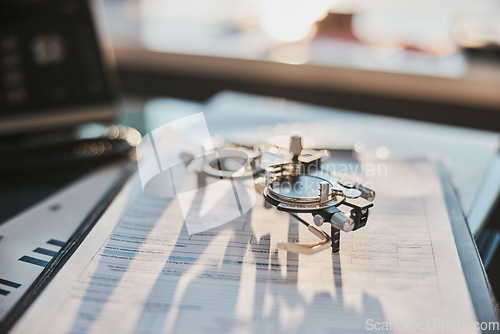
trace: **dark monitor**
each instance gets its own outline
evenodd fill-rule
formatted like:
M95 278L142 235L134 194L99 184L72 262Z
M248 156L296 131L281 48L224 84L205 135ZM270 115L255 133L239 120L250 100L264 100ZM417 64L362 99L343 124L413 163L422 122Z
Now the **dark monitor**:
M102 35L98 33L94 18L97 8L95 3L89 0L2 0L0 4L0 136L15 135L65 128L70 128L83 123L108 121L116 117L114 82L109 72L111 58L103 54L101 46Z

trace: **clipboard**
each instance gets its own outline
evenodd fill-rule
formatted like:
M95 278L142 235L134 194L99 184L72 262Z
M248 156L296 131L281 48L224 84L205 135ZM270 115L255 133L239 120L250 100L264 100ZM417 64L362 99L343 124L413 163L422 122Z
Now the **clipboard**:
M449 176L443 164L437 162L437 168L440 178L444 195L445 202L447 207L455 243L473 305L479 322L498 322L500 309L489 283L483 263L473 237L468 226L463 212L460 206L456 192L449 178ZM494 331L483 331L483 333L494 333Z
M37 278L18 301L10 310L0 324L0 333L6 333L16 322L62 267L72 255L94 226L136 169L136 162L128 164L124 167L117 180L102 197L100 202L89 213L77 229L54 257L49 262L42 271Z
M436 163L437 170L439 175L457 249L469 292L477 318L479 322L492 322L499 321L498 314L498 305L493 295L480 257L458 201L457 196L444 166L440 163ZM87 217L80 227L64 246L59 254L47 266L21 299L7 315L4 321L0 326L0 332L7 332L16 322L72 255L95 225L122 188L133 172L134 168L130 168L123 172L123 176L117 184L112 187L99 205ZM493 333L493 331L483 331L483 333Z

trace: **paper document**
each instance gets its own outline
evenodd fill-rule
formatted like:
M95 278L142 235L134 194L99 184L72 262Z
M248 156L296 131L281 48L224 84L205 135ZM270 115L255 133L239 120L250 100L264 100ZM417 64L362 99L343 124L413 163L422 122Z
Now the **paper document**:
M28 210L23 212L0 226L0 321L4 320L7 314L26 292L30 286L78 228L84 221L86 216L91 213L113 186L123 175L123 163L100 169L75 182Z
M279 241L314 241L314 236L302 225L286 213L264 208L262 195L257 194L255 207L240 217L214 229L189 236L178 199L150 197L144 194L137 175L131 179L75 253L13 328L13 333L235 333L388 333L477 333L474 324L476 318L456 249L436 167L430 162L386 162L387 173L369 178L378 194L367 227L351 233L342 233L340 254L332 254L328 249L313 255L299 255L276 248Z

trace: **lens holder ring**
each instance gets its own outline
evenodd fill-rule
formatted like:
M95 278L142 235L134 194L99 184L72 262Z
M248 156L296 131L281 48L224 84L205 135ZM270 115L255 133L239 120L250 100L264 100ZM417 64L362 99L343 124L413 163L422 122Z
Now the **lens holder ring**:
M266 185L263 192L266 201L284 211L297 212L310 212L341 205L346 196L331 191L326 200L322 200L319 194L316 196L297 197L284 195L275 189L276 184L281 184L295 178L297 182L300 182L300 177L308 177L318 179L314 181L328 182L331 188L334 186L330 180L313 175L307 172L304 164L297 162L289 162L285 163L275 164L266 168Z
M228 178L237 179L243 179L252 178L261 173L262 173L263 169L260 165L259 161L262 153L243 148L221 148L215 150L212 157L207 158L207 156L203 157L202 170L206 175L217 178L230 179ZM221 164L223 164L226 159L240 159L245 161L241 168L234 170L223 170ZM216 165L220 168L215 168L214 165Z

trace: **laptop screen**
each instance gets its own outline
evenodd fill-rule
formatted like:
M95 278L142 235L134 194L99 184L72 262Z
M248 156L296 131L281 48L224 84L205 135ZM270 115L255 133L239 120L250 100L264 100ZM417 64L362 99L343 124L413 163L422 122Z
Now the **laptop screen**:
M111 119L115 113L113 106L115 95L113 85L105 58L101 51L100 40L93 19L94 7L89 0L9 0L0 2L0 135L14 135L29 132L72 126L93 121L102 121Z

